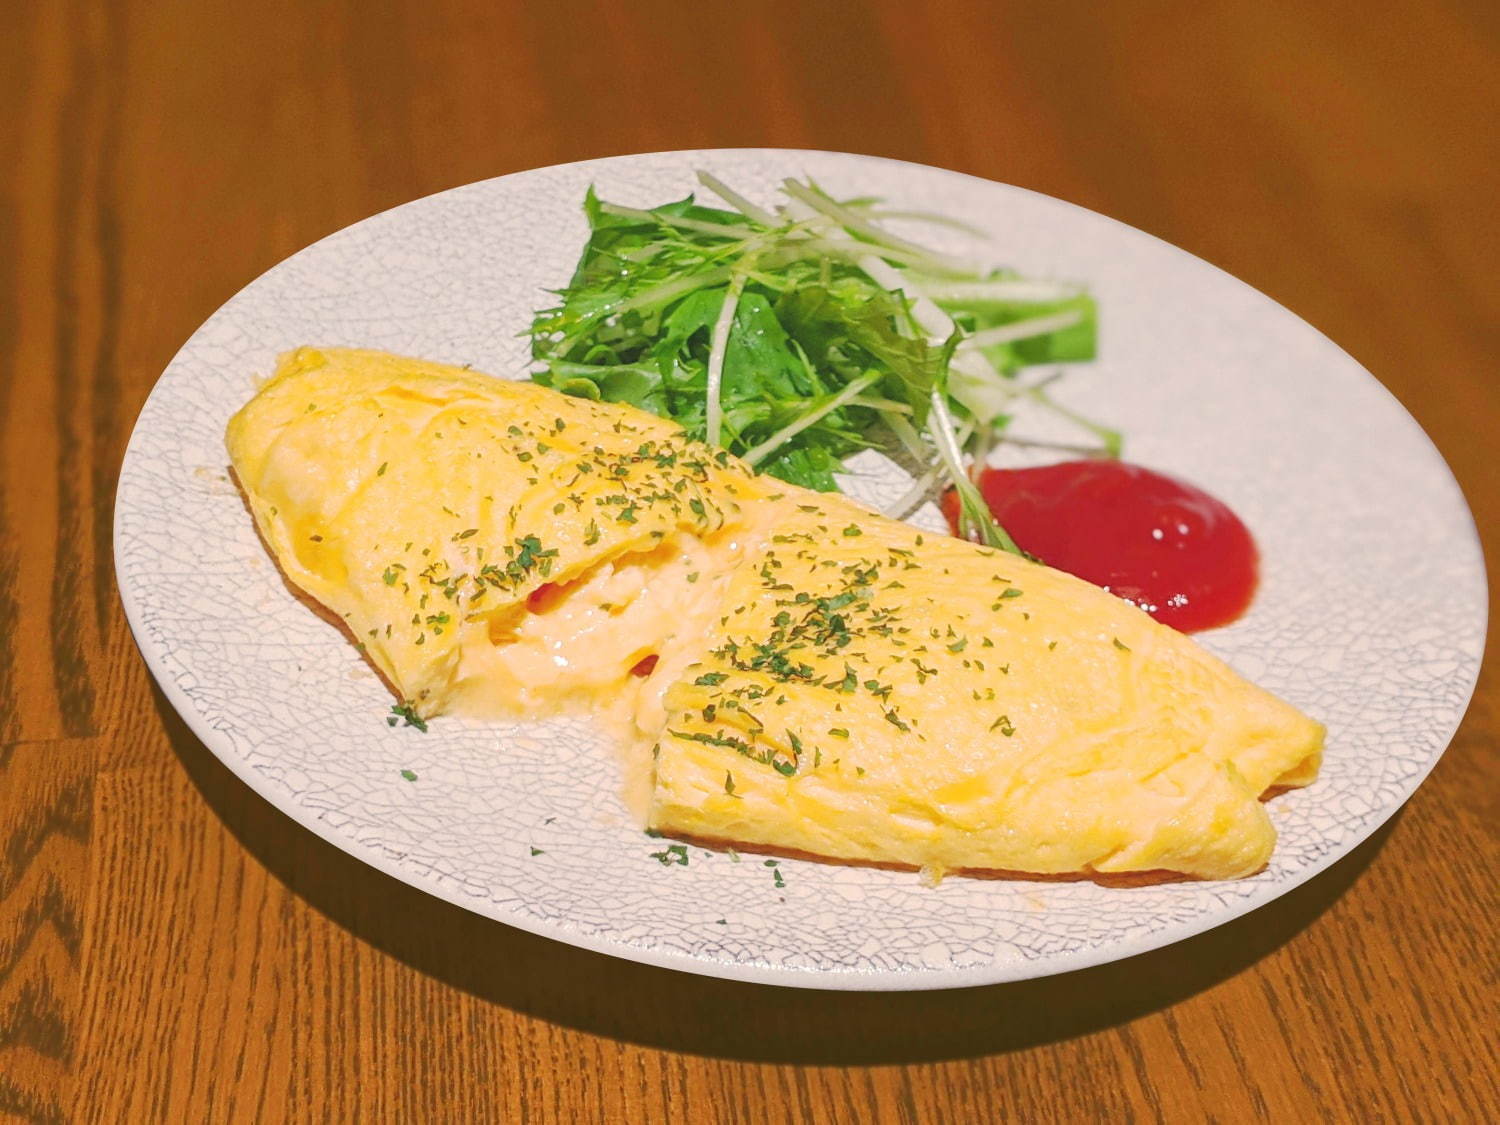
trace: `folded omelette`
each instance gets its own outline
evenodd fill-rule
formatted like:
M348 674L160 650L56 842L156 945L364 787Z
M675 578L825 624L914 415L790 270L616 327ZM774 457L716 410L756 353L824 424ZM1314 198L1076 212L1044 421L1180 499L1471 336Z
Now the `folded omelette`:
M1259 870L1276 842L1262 796L1315 779L1324 735L1319 723L1240 677L1189 639L1095 586L1033 562L886 519L847 499L755 476L732 456L690 440L675 424L622 405L600 403L448 366L363 350L302 348L283 357L277 373L228 424L228 452L261 534L288 580L338 616L395 691L417 714L537 714L583 706L607 717L633 752L646 826L665 834L828 858L954 870L1049 874L1158 872L1227 879Z

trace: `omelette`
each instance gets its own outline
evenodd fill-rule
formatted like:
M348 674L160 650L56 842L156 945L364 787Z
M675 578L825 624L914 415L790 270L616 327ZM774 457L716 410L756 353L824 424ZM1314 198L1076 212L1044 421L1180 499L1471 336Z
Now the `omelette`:
M1098 587L1032 561L886 519L847 499L756 476L734 457L691 440L673 423L637 410L435 363L361 350L301 348L283 357L276 373L228 424L227 450L260 534L289 581L338 617L411 714L534 715L584 708L607 719L629 758L645 826L666 835L824 858L954 871L1081 876L1145 872L1232 879L1262 868L1276 840L1262 797L1316 778L1324 735L1322 725L1242 678L1190 640Z

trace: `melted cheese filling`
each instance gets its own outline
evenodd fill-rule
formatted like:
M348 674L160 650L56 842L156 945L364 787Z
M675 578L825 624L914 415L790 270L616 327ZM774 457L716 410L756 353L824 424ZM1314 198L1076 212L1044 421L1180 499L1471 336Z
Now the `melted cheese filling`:
M650 751L667 719L662 695L702 653L702 643L730 576L751 545L743 528L702 538L680 532L649 552L629 554L602 563L566 582L545 585L518 607L465 624L450 711L480 719L582 711L605 723L614 744L622 748L627 806L644 822L652 782Z

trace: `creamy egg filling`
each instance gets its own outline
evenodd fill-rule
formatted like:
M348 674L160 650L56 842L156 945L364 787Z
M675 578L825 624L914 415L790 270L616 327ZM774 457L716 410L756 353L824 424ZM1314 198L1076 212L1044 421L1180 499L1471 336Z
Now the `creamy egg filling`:
M683 531L665 540L653 550L623 555L599 564L563 582L545 584L523 602L503 612L469 620L460 637L460 660L453 686L451 712L478 718L585 712L603 723L622 753L628 806L643 817L650 791L650 750L667 720L663 693L702 652L702 639L722 605L724 587L750 547L744 527L701 538Z

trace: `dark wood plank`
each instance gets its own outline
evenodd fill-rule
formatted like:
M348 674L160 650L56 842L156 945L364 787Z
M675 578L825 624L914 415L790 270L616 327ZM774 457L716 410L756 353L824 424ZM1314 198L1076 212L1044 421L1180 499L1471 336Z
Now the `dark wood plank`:
M88 865L92 818L93 753L88 745L48 742L0 745L0 1114L10 1113L40 1121L63 1121L77 1053L75 1018L83 926L89 890Z

